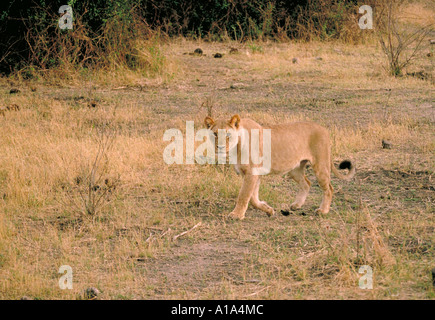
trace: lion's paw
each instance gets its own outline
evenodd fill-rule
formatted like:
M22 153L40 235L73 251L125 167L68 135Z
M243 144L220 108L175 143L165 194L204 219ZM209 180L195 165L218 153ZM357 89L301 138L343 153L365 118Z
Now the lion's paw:
M267 211L266 214L267 212L268 217L271 217L275 215L275 211L274 209L270 207Z
M319 208L315 210L315 214L319 215L323 215L328 213L329 211L330 210L326 211Z
M290 209L293 211L295 211L301 208L302 206L299 204L295 202L291 204Z
M228 213L228 218L232 219L243 220L245 216L241 214L235 213L237 212L232 211L229 215Z

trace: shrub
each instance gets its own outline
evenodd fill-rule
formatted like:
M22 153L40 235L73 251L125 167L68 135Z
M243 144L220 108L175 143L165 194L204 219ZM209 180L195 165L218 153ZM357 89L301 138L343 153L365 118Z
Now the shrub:
M10 39L0 46L0 73L8 73L18 70L30 65L40 69L46 69L57 67L65 69L69 67L96 67L127 66L136 65L131 58L135 51L136 40L139 36L145 38L151 35L144 22L137 13L137 8L132 0L122 0L107 2L102 0L90 2L69 1L73 8L73 30L62 30L57 26L60 16L58 11L62 3L58 1L54 1L47 5L44 0L26 1L19 2L15 1L6 9L0 10L0 21L2 25L0 36L5 39Z
M434 25L429 25L414 27L407 25L402 25L398 13L401 8L401 2L397 0L389 0L384 2L378 15L377 24L378 29L377 34L382 49L385 54L387 62L387 70L389 74L396 77L402 75L402 70L418 57L419 54L428 42L428 36L434 29Z

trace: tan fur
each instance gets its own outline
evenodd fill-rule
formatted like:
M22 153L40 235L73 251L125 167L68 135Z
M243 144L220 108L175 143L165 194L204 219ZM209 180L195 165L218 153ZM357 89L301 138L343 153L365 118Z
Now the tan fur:
M331 159L331 147L328 130L318 124L307 122L296 122L276 125L266 128L271 130L271 167L270 174L287 174L299 184L300 189L290 207L293 210L299 209L304 203L308 194L311 184L305 175L305 166L310 162L323 193L323 200L316 212L324 214L329 213L333 192L333 188L330 182L331 169L341 179L350 180L355 174L355 168L350 161L346 160L339 166L349 169L348 175L342 175L333 165ZM228 215L233 218L244 219L249 202L256 208L265 212L271 217L275 211L265 202L259 200L258 194L261 176L253 174L253 169L262 165L254 165L251 160L249 164L234 164L235 168L244 178L235 209ZM250 135L251 129L260 129L260 155L262 151L262 130L267 129L250 119L240 119L239 115L234 115L229 121L223 120L214 121L210 116L205 118L205 126L217 134L218 129L235 130L247 129ZM239 136L237 151L240 161L241 137ZM229 148L227 143L226 151L228 155ZM218 147L216 142L216 152Z

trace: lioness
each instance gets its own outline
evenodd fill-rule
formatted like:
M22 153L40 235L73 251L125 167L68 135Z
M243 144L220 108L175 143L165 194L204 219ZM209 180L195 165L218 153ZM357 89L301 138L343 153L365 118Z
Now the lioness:
M331 169L338 178L346 180L352 179L355 174L355 167L350 160L341 161L338 169L349 169L348 175L343 175L336 169L331 160L331 147L328 130L318 124L307 122L295 122L293 123L281 124L268 127L270 131L271 153L271 164L269 174L288 174L299 184L300 188L295 200L290 206L291 210L299 209L304 203L309 192L311 184L305 175L305 166L310 162L323 193L323 199L320 206L315 212L325 214L329 212L333 193L333 188L330 182L330 175ZM260 175L254 174L256 168L260 167L250 159L244 164L240 162L243 139L250 139L248 144L252 142L251 133L257 129L259 133L259 142L260 155L263 151L263 127L251 119L241 119L239 115L235 115L229 120L215 120L207 116L204 121L206 126L214 136L210 141L215 141L215 148L216 154L224 154L228 155L230 151L234 152L233 148L237 148L237 157L238 161L234 164L236 171L244 177L243 183L239 193L236 206L228 217L239 219L244 219L249 201L256 208L261 210L272 216L275 212L266 202L260 201L258 196L260 183ZM218 129L226 130L226 141L225 145L218 144Z

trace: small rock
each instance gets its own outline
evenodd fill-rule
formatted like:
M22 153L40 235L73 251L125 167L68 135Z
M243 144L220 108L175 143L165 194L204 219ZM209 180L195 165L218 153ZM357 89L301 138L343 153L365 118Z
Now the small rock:
M20 90L16 88L12 88L9 93L12 94L20 93Z
M85 289L83 294L85 299L91 300L96 298L100 293L100 292L97 288L93 287L92 287Z
M33 300L33 299L27 296L24 296L19 299L21 300Z
M194 50L194 55L202 56L203 54L203 50L200 48L198 48Z
M89 102L88 107L93 108L94 108L98 105L97 104L95 100L93 100Z
M288 210L281 210L281 214L285 216L291 215L289 214L292 213Z
M299 63L299 59L295 57L292 59L292 63L295 64Z
M429 40L431 45L435 45L435 39L431 39L433 40Z
M232 54L237 54L238 53L238 49L236 48L231 47L229 53Z
M427 57L432 57L433 55L432 51L431 53L430 51L427 55Z
M386 140L382 140L382 145L383 149L391 149L392 145L389 141Z
M222 58L223 56L224 55L220 53L216 53L212 56L215 58Z
M320 61L324 60L323 59L322 57L316 57L315 60Z

